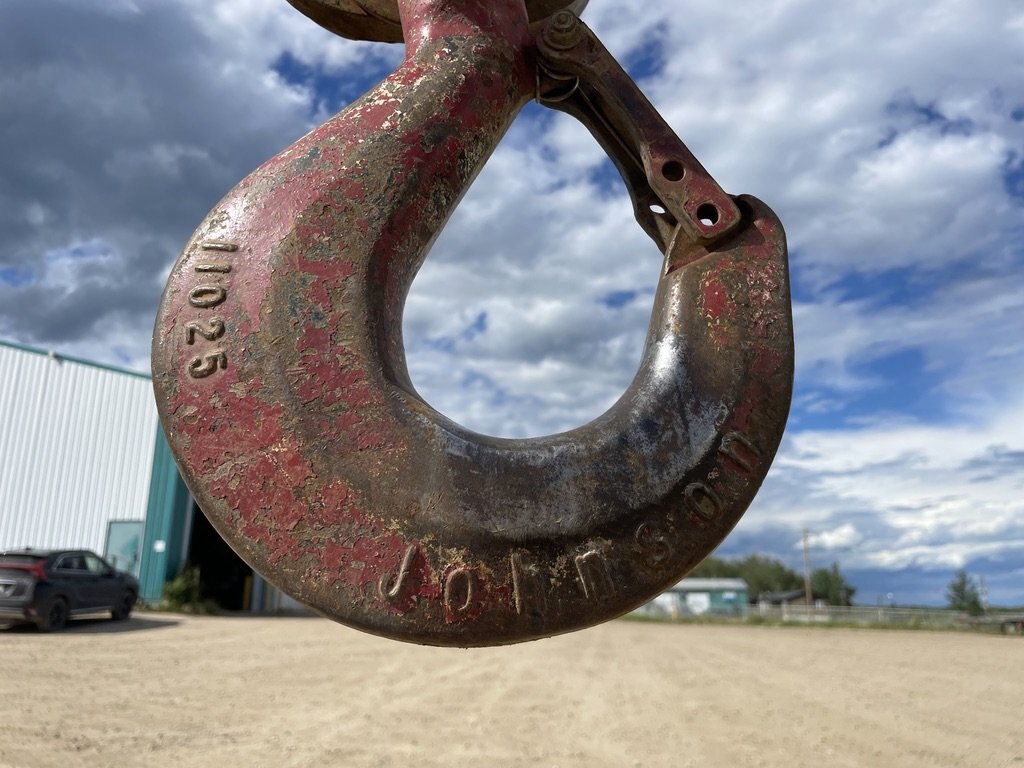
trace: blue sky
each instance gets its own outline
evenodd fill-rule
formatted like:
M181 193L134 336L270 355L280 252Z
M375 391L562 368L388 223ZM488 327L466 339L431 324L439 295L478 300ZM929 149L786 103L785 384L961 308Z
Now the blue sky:
M939 603L955 568L985 579L992 603L1024 605L1024 53L1024 7L1014 0L823 4L797 0L682 5L675 0L591 0L584 17L725 190L759 195L782 216L790 241L797 351L796 391L787 436L763 490L720 554L763 552L799 568L801 531L809 529L815 566L840 562L867 604L891 592L897 602ZM145 371L153 312L163 280L187 237L217 199L251 170L387 74L401 57L402 47L345 41L322 30L280 0L7 0L0 8L0 338ZM622 185L589 134L569 118L533 105L520 117L440 238L412 290L404 320L410 368L419 391L439 410L477 431L508 436L540 435L582 424L612 404L635 373L661 257L635 224Z

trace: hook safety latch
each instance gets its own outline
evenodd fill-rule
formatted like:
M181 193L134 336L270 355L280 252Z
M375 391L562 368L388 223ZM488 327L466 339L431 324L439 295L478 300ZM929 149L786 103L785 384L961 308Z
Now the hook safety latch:
M726 194L674 132L586 24L569 10L562 10L544 22L537 37L539 56L537 100L546 106L571 114L588 128L617 167L629 190L637 221L663 251L667 249L678 225L693 241L712 243L739 227L742 215L732 198Z

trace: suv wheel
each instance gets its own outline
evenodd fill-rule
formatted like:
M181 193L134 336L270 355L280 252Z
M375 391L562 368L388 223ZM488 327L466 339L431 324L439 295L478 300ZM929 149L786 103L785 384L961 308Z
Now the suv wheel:
M44 615L39 623L39 627L43 632L58 631L62 629L66 626L68 619L68 607L66 601L62 598L57 597L52 600L46 610Z
M130 615L135 602L135 595L130 592L126 592L121 597L111 612L112 619L116 621L122 621L127 619Z

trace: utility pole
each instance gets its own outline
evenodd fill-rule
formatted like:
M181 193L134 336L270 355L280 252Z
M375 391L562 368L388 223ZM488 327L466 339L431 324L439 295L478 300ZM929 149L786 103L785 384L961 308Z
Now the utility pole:
M806 527L803 531L803 546L804 566L805 600L808 607L813 606L813 599L811 585L811 576L809 552L809 532Z

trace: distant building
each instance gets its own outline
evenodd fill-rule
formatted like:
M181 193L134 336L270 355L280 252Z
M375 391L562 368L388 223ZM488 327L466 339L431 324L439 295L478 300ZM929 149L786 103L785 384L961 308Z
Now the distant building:
M705 617L746 617L749 609L749 587L743 579L733 578L685 578L646 605L640 612L651 615L667 615L672 618Z
M807 605L806 593L804 589L793 590L770 592L763 592L759 593L757 601L759 606L778 606Z

